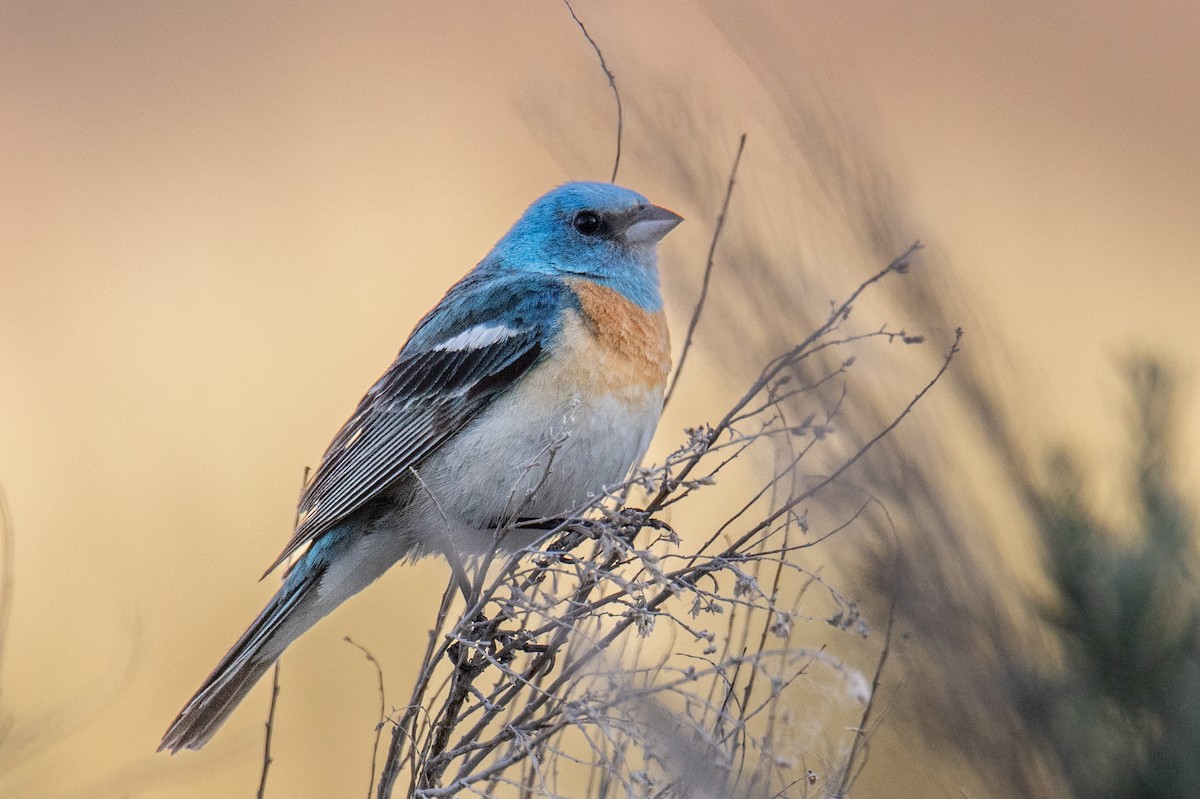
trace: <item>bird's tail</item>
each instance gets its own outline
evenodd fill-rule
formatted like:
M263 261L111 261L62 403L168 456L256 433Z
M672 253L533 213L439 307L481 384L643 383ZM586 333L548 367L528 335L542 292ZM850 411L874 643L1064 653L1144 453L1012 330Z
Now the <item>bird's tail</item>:
M198 749L204 746L289 644L314 624L324 613L314 612L315 587L320 575L314 574L305 579L289 579L242 635L180 712L163 737L158 751L168 750L174 753L182 749Z
M291 643L339 605L375 580L400 558L410 554L411 542L399 535L368 535L368 526L359 519L351 519L342 525L331 529L311 545L289 571L280 589L242 635L180 712L163 737L159 750L199 749L209 740L263 675Z

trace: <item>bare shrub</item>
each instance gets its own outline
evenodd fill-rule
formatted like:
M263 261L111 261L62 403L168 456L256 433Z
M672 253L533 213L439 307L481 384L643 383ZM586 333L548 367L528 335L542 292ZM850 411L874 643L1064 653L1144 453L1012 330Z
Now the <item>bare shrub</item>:
M858 522L865 506L853 503L815 528L808 518L808 506L897 425L944 373L957 349L957 338L934 375L867 440L838 451L836 426L858 349L890 343L919 343L922 338L884 327L855 333L849 325L855 301L881 279L907 270L916 245L863 283L805 339L768 362L719 422L687 429L685 441L661 465L640 469L625 486L565 519L521 519L495 533L501 538L520 526L546 529L545 545L525 556L476 564L468 601L459 614L449 612L457 590L449 584L408 704L390 715L391 737L377 793L383 799L407 782L409 796L581 796L579 765L584 766L588 796L796 796L845 794L862 761L862 742L887 643L873 678L848 664L826 637L858 639L868 632L855 603L804 563L803 553ZM706 530L675 531L665 520L673 509L710 491L725 491L716 507L732 509L708 521ZM846 723L822 728L849 730L816 755L810 735L796 733L806 708L831 701ZM736 461L762 455L775 464L765 481L726 480ZM813 472L806 467L832 451L837 467Z

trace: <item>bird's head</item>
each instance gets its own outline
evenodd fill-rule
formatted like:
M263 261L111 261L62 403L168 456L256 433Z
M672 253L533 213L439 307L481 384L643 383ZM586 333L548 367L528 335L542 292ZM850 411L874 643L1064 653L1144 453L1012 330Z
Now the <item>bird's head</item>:
M589 182L572 182L554 189L534 202L495 247L489 257L502 267L585 277L611 286L644 307L659 307L656 264L656 244L683 220L678 214L653 204L636 192L612 184Z

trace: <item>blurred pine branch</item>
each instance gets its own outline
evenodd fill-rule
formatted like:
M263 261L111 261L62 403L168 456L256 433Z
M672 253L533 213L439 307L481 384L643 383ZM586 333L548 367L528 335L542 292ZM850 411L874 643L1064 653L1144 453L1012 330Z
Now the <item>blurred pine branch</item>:
M1087 498L1088 475L1080 462L1062 449L1055 453L1046 486L1035 493L1034 522L1041 536L1056 602L1045 610L1061 654L1061 664L1031 668L1017 680L1020 713L1034 733L1056 754L1074 796L1119 799L1128 797L1167 798L1200 796L1200 596L1196 582L1196 515L1176 486L1176 442L1179 436L1175 381L1168 367L1151 357L1138 357L1124 365L1132 404L1128 433L1132 447L1125 475L1132 513L1128 522L1119 522Z

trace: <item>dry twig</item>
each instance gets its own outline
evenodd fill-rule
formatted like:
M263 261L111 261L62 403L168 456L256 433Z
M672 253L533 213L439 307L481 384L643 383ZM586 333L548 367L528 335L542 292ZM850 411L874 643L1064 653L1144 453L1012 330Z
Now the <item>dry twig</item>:
M726 190L721 209L716 221L707 257L701 285L701 290L692 314L674 373L665 394L664 408L670 403L691 347L695 331L699 322L707 297L713 269L716 248L725 224L738 169L745 145L747 136L744 132L740 137L738 147L728 180Z
M600 48L576 13L568 0L563 1L570 14L597 56L601 67L611 88L616 104L617 127L616 132L616 150L610 182L615 183L620 165L623 131L623 107L616 83L615 76L609 68Z
M259 784L257 792L257 799L264 799L266 792L266 786L269 769L273 762L271 754L271 747L277 703L280 690L279 682L280 660L274 663L271 699L265 726L264 750Z

